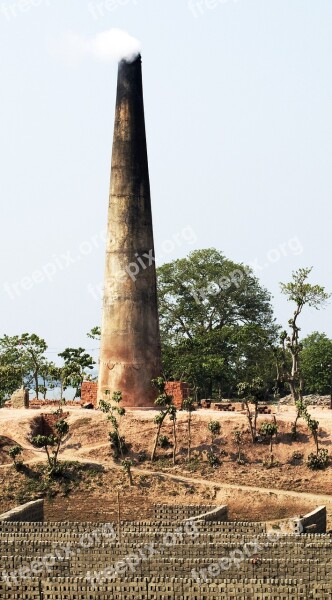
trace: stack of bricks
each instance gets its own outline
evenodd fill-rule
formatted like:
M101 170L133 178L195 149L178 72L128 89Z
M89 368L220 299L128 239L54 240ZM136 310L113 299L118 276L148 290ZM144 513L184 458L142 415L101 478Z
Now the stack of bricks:
M40 399L35 398L30 400L29 405L30 409L38 409L47 407L51 407L58 408L60 400ZM70 400L65 402L66 406L75 407L80 407L81 405L81 401L79 400Z
M207 505L177 505L160 505L153 508L153 520L118 523L115 509L113 522L78 523L14 522L8 520L8 514L0 523L0 554L2 558L2 568L0 574L0 598L14 600L21 598L52 600L56 599L79 600L106 598L149 600L179 599L192 600L228 600L232 598L243 600L250 598L276 600L312 599L317 600L332 598L332 587L330 577L332 561L332 548L329 534L294 534L275 531L272 540L265 523L253 522L212 522L196 521L194 530L181 521L184 515L196 514L204 509L209 513L212 507ZM324 506L303 519L323 519ZM26 567L31 564L37 565L32 577L26 575ZM27 507L16 509L17 520L21 520ZM42 560L45 556L55 557L49 565ZM29 511L24 518L32 516ZM36 516L42 518L42 512Z
M172 396L174 405L179 409L182 409L183 401L190 396L190 389L187 383L175 381L166 382L166 386L165 390L167 394ZM98 383L96 382L85 381L82 385L81 396L81 404L84 405L90 403L96 408L97 404L97 395Z
M89 381L85 381L82 383L81 394L81 403L84 407L85 404L92 404L96 409L97 403L97 397L98 383L96 382Z
M182 409L183 405L183 401L190 396L190 389L188 384L184 382L174 381L170 381L172 382L167 382L165 390L167 394L173 396L173 402L177 409Z

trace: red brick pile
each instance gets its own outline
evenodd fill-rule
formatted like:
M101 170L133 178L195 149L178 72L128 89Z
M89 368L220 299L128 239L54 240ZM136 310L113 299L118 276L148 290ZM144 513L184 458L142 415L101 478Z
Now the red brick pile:
M96 408L97 404L97 398L98 382L85 381L82 383L81 392L81 403L83 406L90 403L91 404Z
M173 381L171 382L167 382L166 385L165 390L167 394L173 396L173 402L177 409L182 409L183 401L190 396L190 389L188 384L184 382Z
M167 394L173 396L173 402L178 409L182 409L183 400L190 396L190 389L188 384L183 382L167 382L165 390ZM81 396L81 404L84 405L90 403L96 408L97 402L97 390L98 386L97 382L84 381L82 385Z

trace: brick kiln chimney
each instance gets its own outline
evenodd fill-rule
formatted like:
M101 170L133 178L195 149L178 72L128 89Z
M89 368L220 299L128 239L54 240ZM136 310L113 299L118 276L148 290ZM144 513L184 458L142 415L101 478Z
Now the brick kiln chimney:
M112 161L110 196L108 215L108 235L106 251L106 265L104 283L104 294L98 391L98 401L105 397L105 390L123 392L123 406L142 407L152 406L156 395L150 381L161 374L161 353L157 301L153 232L143 99L141 57L139 55L132 63L122 60L119 64Z

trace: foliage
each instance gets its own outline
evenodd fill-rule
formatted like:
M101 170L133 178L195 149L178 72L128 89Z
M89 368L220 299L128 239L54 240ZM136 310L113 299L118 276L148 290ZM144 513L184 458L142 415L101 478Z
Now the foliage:
M304 394L313 394L326 395L331 393L332 377L332 340L327 337L324 333L314 332L302 340L302 349L300 354L301 368L304 384Z
M48 470L50 476L58 475L61 471L58 462L58 456L61 445L67 435L69 430L69 426L66 420L61 418L55 424L55 435L37 435L32 438L32 444L38 448L42 448L46 451L48 463Z
M172 419L173 411L173 403L172 405L173 397L166 393L166 382L161 376L152 380L152 385L155 387L159 394L155 401L155 407L160 408L160 412L155 416L154 420L157 426L157 430L155 439L154 444L151 455L151 462L154 462L156 454L156 451L160 435L161 429L165 419L169 414ZM174 435L175 423L175 418L173 421L173 433ZM174 448L173 446L173 462L175 457ZM173 445L176 446L176 443Z
M23 448L21 446L17 445L16 445L9 449L9 455L13 460L14 465L17 469L22 467L23 463L23 461L17 461L17 457L23 452Z
M212 447L207 453L207 458L209 463L211 467L216 468L219 466L220 462L219 458L213 450Z
M317 309L324 307L330 295L326 293L324 288L318 285L312 285L307 281L312 269L310 268L301 268L292 274L292 281L286 284L281 283L281 290L288 300L295 304L294 312L292 317L289 321L290 333L283 331L280 337L282 353L282 361L279 376L289 385L294 403L297 408L297 413L292 428L293 435L296 439L297 433L297 423L299 418L304 414L303 393L304 386L303 375L301 369L301 358L302 345L299 339L299 335L300 329L298 323L298 319L305 305ZM289 361L287 360L290 355L292 365L288 367Z
M260 434L269 438L269 439L274 437L273 436L277 435L278 431L278 428L276 424L271 422L263 422L260 428Z
M257 430L258 408L258 404L260 400L264 399L265 392L263 380L259 377L255 377L251 382L242 382L238 384L237 388L239 397L242 398L244 403L246 407L247 417L249 425L252 441L252 443L255 443L257 438ZM254 414L252 414L249 403L254 403Z
M315 470L324 470L328 465L329 459L328 450L326 449L321 449L315 454L316 453L311 453L308 457L307 461L307 465L310 469Z
M70 386L77 389L76 390L74 398L81 396L81 388L83 381L87 376L86 369L92 370L95 363L93 359L83 348L79 347L80 348L66 348L63 352L58 354L59 357L63 358L65 370L65 382L66 386Z
M303 453L299 451L294 451L289 462L293 465L297 465L301 463L303 459Z
M5 394L10 396L17 388L23 385L27 387L35 390L37 399L39 396L39 378L42 368L46 362L44 354L47 349L46 341L35 334L24 333L20 335L11 336L5 335L0 339L0 376L4 386Z
M127 473L131 487L133 484L133 480L132 475L131 468L133 464L131 460L128 458L127 458L122 461L122 466L126 473Z
M160 448L168 448L172 445L171 444L168 437L166 435L162 435L159 437L159 441L158 444Z
M212 421L209 422L207 427L211 435L211 439L212 443L213 444L217 436L220 435L221 429L220 423L217 421L212 420Z
M22 374L21 367L17 364L14 363L8 352L3 352L5 353L0 353L0 408L4 403L4 402L10 398L14 391L21 387L22 383Z
M117 461L121 455L121 451L123 456L127 454L129 451L129 445L127 444L124 436L119 436L118 432L114 431L110 431L108 435L109 435L109 439L111 448L113 452L114 457Z
M278 427L276 423L274 422L263 422L260 428L260 434L268 439L270 443L270 465L272 468L274 459L273 454L273 438L277 435L278 431Z
M261 372L272 387L273 385L273 357L272 344L276 334L269 294L260 285L249 268L226 259L223 254L214 249L195 250L186 258L164 265L158 269L158 288L164 368L168 378L181 379L185 378L197 393L199 397L211 397L215 389L220 396L235 392L237 380L252 379Z
M99 340L100 340L101 334L101 328L98 326L94 326L87 334L87 335L90 339Z
M120 406L122 399L122 391L113 392L112 398L112 402L110 403L104 400L100 400L99 405L101 411L107 415L107 420L112 424L113 431L109 433L109 438L115 459L121 458L124 459L124 455L128 452L128 446L125 441L124 437L120 435L120 419L124 416L126 412L124 408ZM109 391L106 391L106 395L109 395Z

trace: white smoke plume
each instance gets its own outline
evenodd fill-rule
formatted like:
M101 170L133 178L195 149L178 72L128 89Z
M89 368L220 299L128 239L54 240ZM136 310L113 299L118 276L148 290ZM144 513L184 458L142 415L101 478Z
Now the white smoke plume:
M139 41L128 33L120 29L112 28L112 29L99 33L90 38L71 32L67 34L62 40L53 47L55 53L65 59L70 65L75 66L83 60L87 58L92 58L104 62L118 62L122 59L126 59L128 62L132 62L140 52L141 46Z

